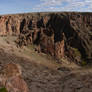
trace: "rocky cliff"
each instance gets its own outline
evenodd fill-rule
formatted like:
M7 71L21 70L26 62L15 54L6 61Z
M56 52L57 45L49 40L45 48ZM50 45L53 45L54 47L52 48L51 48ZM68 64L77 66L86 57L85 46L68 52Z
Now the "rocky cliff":
M30 44L33 44L37 46L39 48L35 49L40 52L40 51L51 55L56 58L60 58L66 56L70 57L75 59L75 61L80 61L82 57L82 59L91 60L92 58L92 21L92 13L73 13L75 12L68 13L62 12L64 13L34 13L22 14L10 15L0 16L0 35L2 36L9 35L13 35L18 36L18 40L16 41L19 47L26 45L24 46L26 46Z

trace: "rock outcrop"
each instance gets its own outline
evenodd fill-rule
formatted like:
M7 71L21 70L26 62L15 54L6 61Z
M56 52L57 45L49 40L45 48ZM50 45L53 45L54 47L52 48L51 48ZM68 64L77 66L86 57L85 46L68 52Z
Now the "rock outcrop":
M23 80L21 72L21 69L19 65L12 63L10 63L4 66L2 66L2 69L0 71L0 85L1 87L5 87L8 92L29 92L28 89L26 82Z
M69 51L74 49L68 49L71 47L76 49L80 52L82 57L80 58L83 58L87 60L92 60L92 23L92 13L76 13L72 12L70 13L36 13L11 15L1 16L0 19L0 35L19 35L17 42L19 46L25 46L29 44L33 44L38 46L39 48L40 46L40 51L51 55L56 58L59 58L64 57L68 52L68 55L70 58L73 53L71 54L69 54L69 52L73 52L74 51Z

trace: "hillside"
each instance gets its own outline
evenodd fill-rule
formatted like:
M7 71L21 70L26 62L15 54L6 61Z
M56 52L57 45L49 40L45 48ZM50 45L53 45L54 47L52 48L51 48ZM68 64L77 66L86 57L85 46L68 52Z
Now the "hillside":
M92 74L92 67L91 63L92 59L92 49L91 51L92 45L92 26L91 28L92 22L91 23L92 18L92 14L90 13L76 13L73 12L69 13L34 13L10 15L0 16L0 69L6 64L10 63L11 62L18 64L22 67L23 77L25 81L26 81L29 88L30 92L91 92L92 90L92 84L91 80Z
M92 22L91 23L92 18L92 14L90 13L73 13L75 12L68 13L62 12L64 13L35 13L23 14L9 15L1 16L0 19L0 35L4 35L2 36L8 35L12 35L19 36L17 42L17 43L20 47L26 45L26 46L32 44L36 45L38 47L37 50L51 55L52 56L56 58L60 58L66 56L66 55L70 58L72 58L79 63L81 60L82 59L88 62L92 59L92 50L91 52L92 42L91 40L92 36L92 26L91 28ZM75 55L74 57L73 53L75 52L75 50L76 50L81 54L77 56ZM74 58L75 57L77 58Z

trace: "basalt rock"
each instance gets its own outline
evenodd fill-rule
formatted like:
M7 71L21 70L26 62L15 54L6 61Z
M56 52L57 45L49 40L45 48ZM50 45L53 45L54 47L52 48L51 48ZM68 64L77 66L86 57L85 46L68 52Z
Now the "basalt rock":
M55 57L55 58L59 58L63 57L71 52L73 52L69 50L73 50L68 48L69 47L77 49L81 54L81 58L84 58L88 60L92 60L92 23L92 13L78 13L70 12L72 13L67 13L63 12L65 13L34 13L11 15L1 16L0 19L0 35L18 35L18 40L16 41L19 47L26 45L25 46L32 44L39 46L37 47L40 47L40 51L51 55ZM73 54L74 53L71 54L71 58ZM68 56L70 57L69 54Z
M10 63L1 67L3 68L1 69L0 70L0 87L3 88L3 86L5 90L6 88L7 92L29 92L28 87L25 81L23 80L20 66L16 64L12 63Z

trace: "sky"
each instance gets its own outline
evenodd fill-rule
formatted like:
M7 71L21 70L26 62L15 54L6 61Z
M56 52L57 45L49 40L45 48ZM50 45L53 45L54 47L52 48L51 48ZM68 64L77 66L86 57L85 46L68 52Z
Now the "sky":
M63 11L67 11L65 12L70 11L85 12L92 12L92 0L0 0L0 14L9 14L20 13L35 12L48 12L53 11L51 12L58 11L56 12L60 11L62 12Z

